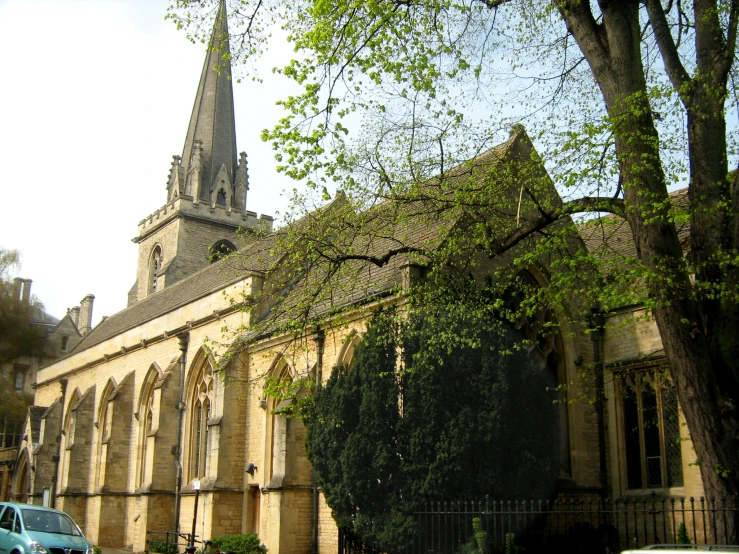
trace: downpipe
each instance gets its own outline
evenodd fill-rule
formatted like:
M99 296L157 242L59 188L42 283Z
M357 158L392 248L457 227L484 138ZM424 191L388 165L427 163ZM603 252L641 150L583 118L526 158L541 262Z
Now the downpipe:
M319 493L315 470L313 470L312 495L312 554L318 554L318 526L319 520L318 515L319 497ZM317 356L315 373L314 396L320 385L322 378L322 367L325 339L325 332L319 327L314 332L312 336L316 346Z
M175 459L176 478L175 487L175 505L174 528L179 537L180 527L181 493L183 469L182 464L182 432L184 421L185 397L184 399L185 374L187 359L187 351L189 343L189 332L184 332L178 335L180 352L180 374L179 391L178 414L177 436L176 443L172 452Z

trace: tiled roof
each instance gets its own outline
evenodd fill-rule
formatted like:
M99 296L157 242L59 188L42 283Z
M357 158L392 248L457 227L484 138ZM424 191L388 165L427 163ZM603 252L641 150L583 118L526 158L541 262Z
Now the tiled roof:
M318 237L332 237L345 252L369 256L381 256L389 250L406 247L432 253L437 249L462 214L461 210L449 210L445 195L454 193L455 181L483 175L503 159L516 141L525 136L524 130L517 130L507 141L487 151L470 161L448 171L443 182L438 180L420 185L417 200L402 202L387 200L368 210L348 216L345 210L350 208L341 195L326 207L266 236L256 237L236 255L215 263L107 318L95 327L68 355L82 351L209 294L239 280L251 272L267 272L290 265L290 249L303 247L316 248L312 241ZM317 264L311 268L286 268L296 276L280 285L273 298L280 298L280 309L265 311L263 320L283 317L286 309L299 310L304 299L312 299L312 304L304 306L312 315L369 298L397 288L401 282L401 267L414 257L411 253L391 258L381 267L364 259L346 262L328 290L321 291L320 280L325 277L328 264ZM337 221L350 222L333 233L326 233L326 225L330 225L332 209L338 213Z
M605 259L616 258L636 257L636 246L629 226L626 220L615 215L609 215L595 220L586 222L579 227L580 235L589 251L596 254ZM684 253L689 250L689 241L690 229L688 221L684 218L677 218L678 234ZM685 210L688 205L688 189L684 188L673 192L669 195L674 208L678 210Z
M240 254L214 263L189 277L170 286L105 319L80 341L69 355L87 349L119 334L196 300L231 283L243 278L251 272L264 272L270 269L274 261L272 249L274 245L273 236L269 236L256 238L249 244L240 250Z

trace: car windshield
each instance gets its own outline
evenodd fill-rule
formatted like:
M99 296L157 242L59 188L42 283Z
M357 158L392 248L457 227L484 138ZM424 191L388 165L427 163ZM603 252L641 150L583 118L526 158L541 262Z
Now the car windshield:
M65 514L61 513L46 511L25 509L21 510L24 526L26 530L31 531L80 536L81 534L78 528L71 518Z

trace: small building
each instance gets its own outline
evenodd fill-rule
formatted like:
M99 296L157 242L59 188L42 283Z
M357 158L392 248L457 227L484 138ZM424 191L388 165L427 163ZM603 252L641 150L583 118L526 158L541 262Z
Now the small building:
M73 308L60 320L48 315L31 295L32 280L16 277L13 283L13 298L9 300L18 307L29 325L29 331L37 335L38 341L26 348L22 348L23 352L12 360L0 364L0 370L5 383L12 388L5 393L19 397L19 404L26 402L30 403L33 398L37 373L39 368L71 351L82 339L83 335L90 331L94 296L89 294L81 301L80 305ZM23 436L24 414L19 413L17 417L6 417L2 419L0 430L0 501L12 499L11 485L20 443Z

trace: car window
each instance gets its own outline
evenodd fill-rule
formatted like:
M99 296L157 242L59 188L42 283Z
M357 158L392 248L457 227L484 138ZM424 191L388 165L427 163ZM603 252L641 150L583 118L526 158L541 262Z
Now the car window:
M25 529L29 531L36 531L79 536L80 532L77 526L66 514L48 511L38 510L26 509L21 511L24 523Z
M13 507L8 506L5 510L0 518L0 525L9 521L10 525L5 527L8 529L11 529L17 532L17 525L15 521L15 511Z

